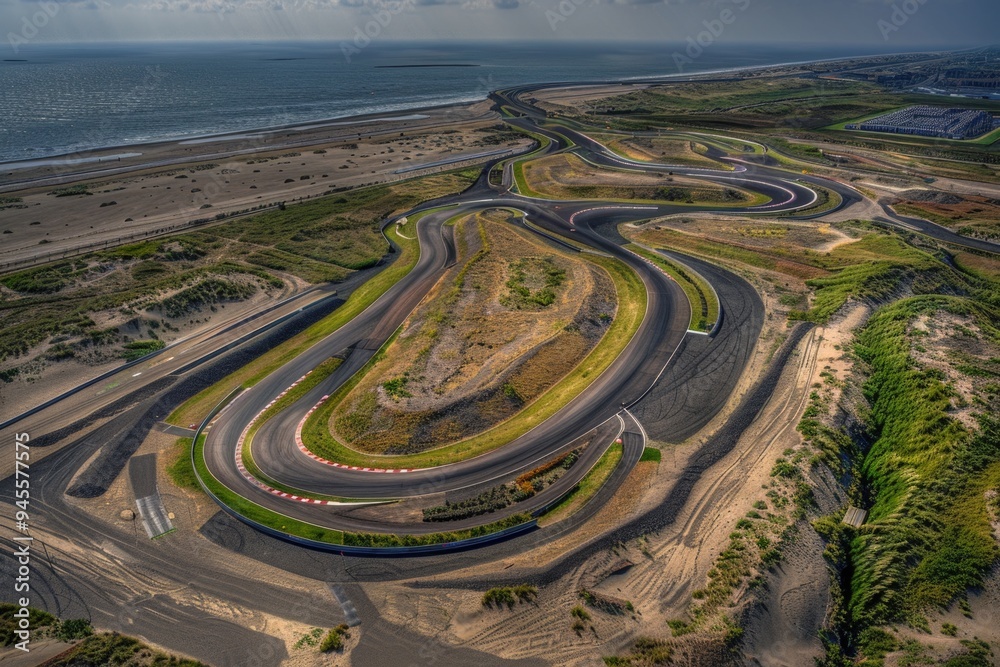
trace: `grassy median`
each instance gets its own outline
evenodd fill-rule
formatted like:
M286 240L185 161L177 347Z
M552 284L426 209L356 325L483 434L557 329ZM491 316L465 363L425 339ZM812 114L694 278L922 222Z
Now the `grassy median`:
M350 448L333 438L329 428L329 420L333 411L356 384L361 375L377 361L378 355L352 381L347 383L310 417L303 431L303 439L310 450L320 456L348 465L387 468L422 468L448 464L486 453L512 441L548 419L578 395L614 361L632 338L645 316L647 300L645 288L639 276L620 260L588 255L586 259L606 269L614 282L618 298L618 311L607 332L599 343L578 366L549 390L530 403L513 417L478 435L435 449L411 455L383 456L366 454Z
M209 471L203 455L205 436L201 435L195 444L194 455L194 465L198 475L205 486L218 500L234 511L248 519L294 536L332 544L343 544L344 533L340 531L297 520L282 514L267 509L239 495L218 481Z
M666 273L681 287L688 299L691 307L691 313L689 327L692 331L709 332L719 319L720 305L715 292L706 280L692 270L669 260L661 255L647 250L635 244L628 244L628 249L649 260Z
M623 445L615 442L608 449L586 475L562 501L543 515L539 525L548 525L567 518L583 506L607 481L622 459L624 451Z

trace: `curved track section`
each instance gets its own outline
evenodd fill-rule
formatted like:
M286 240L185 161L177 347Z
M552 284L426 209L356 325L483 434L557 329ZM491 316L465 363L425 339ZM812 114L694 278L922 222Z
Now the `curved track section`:
M388 526L335 505L297 502L260 488L240 473L235 447L245 426L284 389L328 357L339 354L347 358L336 371L289 408L264 424L254 437L252 455L264 474L304 493L363 499L407 498L484 486L528 469L553 456L598 427L623 416L623 406L633 407L635 426L645 439L644 424L657 440L682 441L706 424L723 406L748 361L763 322L763 305L751 286L730 272L695 258L673 253L672 258L693 267L717 289L722 307L720 326L709 337L687 333L689 307L682 290L666 275L621 247L626 242L617 234L617 224L681 212L706 211L734 214L803 212L818 200L813 184L838 192L844 207L861 197L852 188L823 179L733 160L736 170L695 168L636 162L620 157L584 133L565 126L552 127L542 112L519 99L525 88L494 93L494 101L520 115L506 122L550 140L535 156L570 150L593 164L608 168L672 173L754 191L768 198L763 205L723 208L684 205L633 205L613 202L545 200L510 193L511 161L505 162L503 187L491 187L486 176L498 161L491 162L475 185L464 193L435 202L450 208L431 211L416 225L422 254L411 272L359 316L240 396L218 419L208 435L204 451L209 472L231 490L265 508L310 523L343 530L380 532ZM625 262L641 279L648 295L647 311L641 326L612 365L584 391L544 423L502 447L478 457L435 468L399 471L389 474L332 466L301 451L293 434L312 407L355 375L388 339L456 259L448 219L496 207L518 208L550 242L563 236ZM406 533L436 532L441 526L410 524ZM603 452L604 445L592 448L592 459ZM719 152L717 160L730 160Z

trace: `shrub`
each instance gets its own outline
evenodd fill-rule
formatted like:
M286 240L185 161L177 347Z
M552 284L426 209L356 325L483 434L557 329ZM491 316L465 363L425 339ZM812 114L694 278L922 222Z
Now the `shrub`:
M514 587L498 587L490 589L482 596L482 605L488 607L493 607L500 608L504 606L511 610L518 603L533 601L537 596L537 587L529 584L522 584Z
M62 641L73 641L85 638L93 634L93 629L89 621L85 619L68 619L60 623L55 636Z
M342 624L328 631L320 643L319 647L319 651L325 653L335 651L339 651L343 649L344 644L343 637L350 637L347 625Z

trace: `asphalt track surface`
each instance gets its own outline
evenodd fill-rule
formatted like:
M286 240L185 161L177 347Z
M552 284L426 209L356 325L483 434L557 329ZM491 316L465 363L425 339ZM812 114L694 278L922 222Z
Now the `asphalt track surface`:
M286 656L282 641L224 619L194 603L181 601L171 591L197 591L197 595L314 626L328 627L345 618L340 606L323 584L305 598L273 581L233 568L233 553L321 582L343 582L367 629L355 654L356 664L432 664L437 665L512 664L478 652L444 646L383 620L355 582L412 579L503 559L558 538L582 525L601 507L627 475L627 465L620 466L591 502L567 521L475 551L419 558L373 559L310 551L261 534L220 511L195 534L180 532L155 542L108 525L66 499L65 492L76 473L97 453L150 428L152 415L170 407L164 397L167 387L108 414L108 421L86 436L32 465L32 507L36 522L59 540L35 542L32 579L33 604L65 617L88 617L97 625L140 636L219 666L278 665ZM687 430L675 422L692 417L688 406L673 416L659 404L675 396L687 406L698 405L693 384L734 375L726 362L713 364L713 349L736 366L756 337L759 303L744 298L745 311L734 310L746 288L727 272L696 265L715 286L724 305L723 321L714 339L680 334L671 366L631 410L665 439L683 438ZM583 548L569 553L550 566L527 572L501 572L480 581L454 582L465 587L517 581L551 582L596 552L669 525L684 505L701 474L728 453L768 399L789 355L808 327L800 324L776 355L768 371L742 401L726 424L699 449L664 502ZM484 199L526 210L534 223L564 234L570 217L595 203L529 201L487 189L485 172L476 187L460 199ZM630 213L617 209L576 216L577 233L605 249L615 245L613 223L635 216L650 217L672 209L659 206L654 212ZM976 240L952 237L936 225L901 220L887 212L888 223L910 225L937 239L969 247L980 247ZM0 568L13 578L17 562L10 556L14 543L3 535ZM227 357L245 358L239 348L199 369L208 377L219 377ZM11 504L14 496L13 476L0 481L0 498ZM665 304L659 327L678 319L678 307L669 318ZM768 178L768 170L748 166L747 176ZM816 178L822 186L851 194L851 189ZM630 451L637 450L635 433L629 432ZM287 385L285 376L272 385L280 391ZM92 416L82 414L74 424L86 424ZM586 157L601 159L596 146ZM35 432L32 437L44 441L47 433ZM62 430L63 438L73 432L72 425ZM0 596L5 601L11 596L9 587ZM368 323L374 333L382 321ZM780 181L792 176L780 172ZM501 98L517 96L513 90Z
M388 531L392 528L374 520L351 517L343 507L305 503L270 493L247 480L236 464L235 444L247 424L285 389L331 355L347 355L342 367L257 431L252 444L253 460L265 475L308 495L324 494L357 499L398 498L453 491L511 477L540 463L619 413L622 405L632 405L654 388L657 395L684 392L685 381L696 379L699 373L728 370L721 387L731 389L740 375L763 319L750 324L746 308L761 305L750 289L732 274L699 262L700 267L725 283L724 292L734 309L732 317L724 314L726 326L709 344L686 343L703 351L676 369L666 367L686 339L690 310L685 296L673 280L620 246L625 241L609 230L621 221L642 219L694 208L667 205L647 206L587 201L572 202L532 199L492 189L482 180L467 192L444 201L452 207L425 215L416 226L422 254L411 272L358 317L245 393L221 414L207 436L204 453L209 472L229 489L275 512L317 525L351 531ZM503 447L468 460L436 468L387 474L333 467L303 455L293 438L296 426L322 397L332 394L370 359L455 261L449 218L503 206L521 209L535 226L575 240L627 263L642 279L648 296L647 313L638 331L612 365L575 399L547 421ZM783 174L778 178L737 166L738 171L662 166L652 168L747 188L767 196L767 204L731 209L734 213L797 211L815 202L815 192ZM676 439L699 429L721 406L728 394L706 386L683 397L675 409L655 415L657 429ZM621 168L621 160L585 135L562 127L554 131L531 123L530 130L550 137L549 152L572 148L593 162ZM440 525L420 524L407 528L407 532L438 532ZM587 467L575 465L570 474L583 474ZM715 399L697 406L697 401L710 395ZM732 336L734 329L753 336ZM727 345L713 346L716 337ZM636 163L630 168L650 168Z

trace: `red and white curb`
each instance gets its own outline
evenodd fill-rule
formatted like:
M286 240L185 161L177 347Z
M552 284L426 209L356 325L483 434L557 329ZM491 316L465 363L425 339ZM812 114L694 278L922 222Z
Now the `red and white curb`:
M367 467L351 466L328 460L317 455L310 451L305 445L302 438L302 433L305 423L312 414L329 399L329 395L325 395L309 410L298 424L295 431L295 441L297 446L301 452L310 458L319 463L333 467L352 471L376 473L403 473L414 472L416 469L388 469Z
M272 495L283 498L308 504L332 506L346 504L333 501L328 501L302 497L275 489L253 476L246 468L242 456L244 443L250 430L260 417L278 401L305 379L313 371L309 371L277 396L250 420L237 440L235 451L235 461L237 468L245 479L258 488Z

